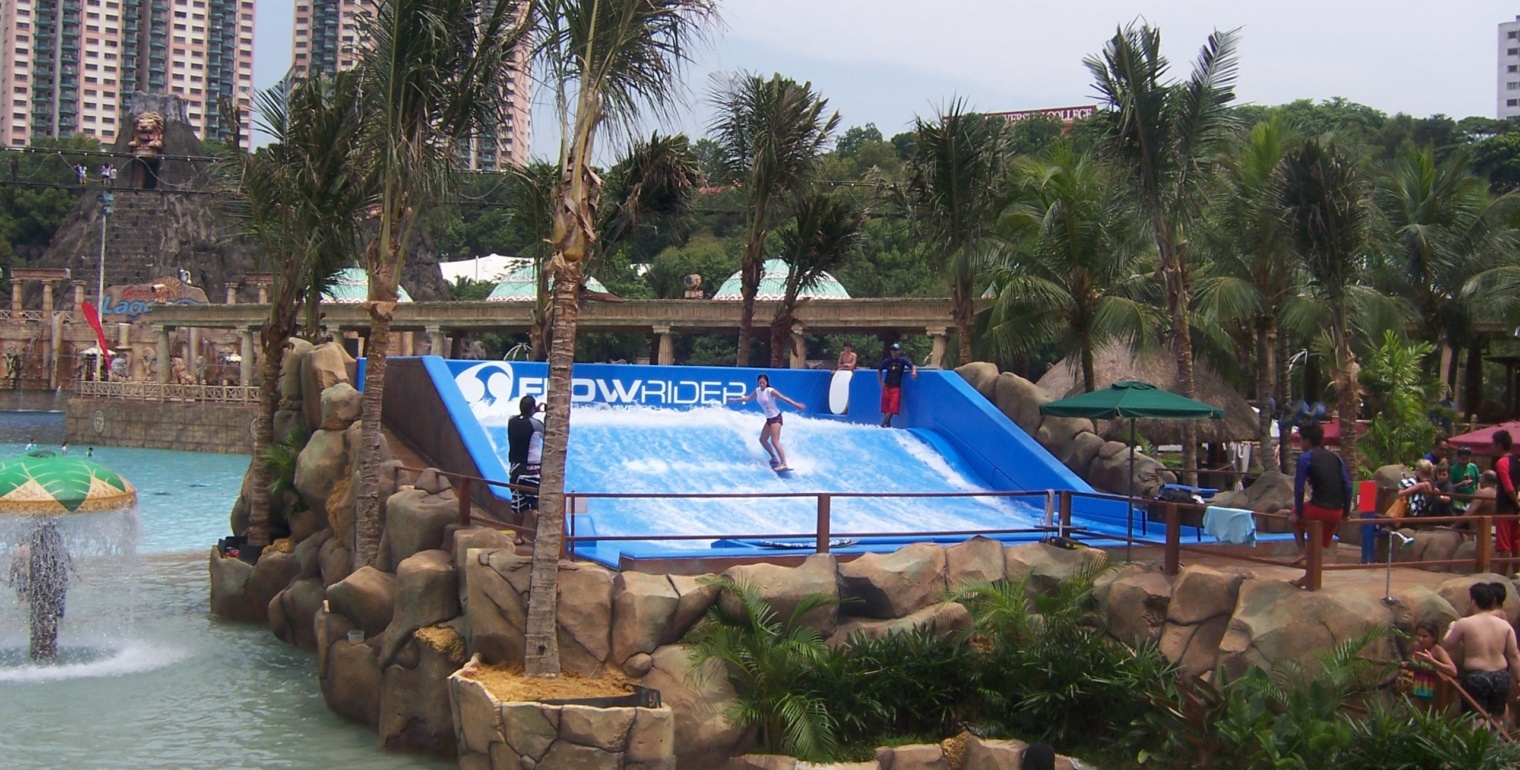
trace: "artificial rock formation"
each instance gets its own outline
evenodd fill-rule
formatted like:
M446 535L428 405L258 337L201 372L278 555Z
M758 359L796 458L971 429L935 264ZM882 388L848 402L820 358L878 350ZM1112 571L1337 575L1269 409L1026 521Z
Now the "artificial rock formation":
M1024 378L1009 372L999 373L995 364L973 361L954 370L1013 422L1037 441L1059 461L1098 490L1118 494L1133 492L1136 496L1152 497L1158 494L1162 485L1176 482L1176 477L1157 460L1141 453L1135 455L1132 475L1128 445L1117 441L1108 441L1094 432L1094 426L1091 420L1043 416L1039 407L1056 399L1052 395Z

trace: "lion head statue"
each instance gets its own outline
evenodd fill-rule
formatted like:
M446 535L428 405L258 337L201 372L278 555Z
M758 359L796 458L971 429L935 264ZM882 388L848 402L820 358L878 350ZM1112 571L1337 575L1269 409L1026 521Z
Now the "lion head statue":
M135 117L133 125L133 136L127 147L132 150L134 155L158 155L163 147L163 139L165 127L165 120L159 112L145 112Z

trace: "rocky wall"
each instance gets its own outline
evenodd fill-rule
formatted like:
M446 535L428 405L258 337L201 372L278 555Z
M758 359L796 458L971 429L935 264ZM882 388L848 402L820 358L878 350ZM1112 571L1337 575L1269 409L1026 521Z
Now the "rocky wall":
M255 405L167 402L85 398L74 396L66 404L66 438L74 447L103 446L161 449L203 453L252 454L252 422L257 410Z
M448 678L448 685L459 749L460 770L521 770L526 767L541 770L674 770L675 718L671 708L612 707L602 708L580 705L556 705L528 702L501 702L482 683L470 678L472 667L478 665L478 658Z

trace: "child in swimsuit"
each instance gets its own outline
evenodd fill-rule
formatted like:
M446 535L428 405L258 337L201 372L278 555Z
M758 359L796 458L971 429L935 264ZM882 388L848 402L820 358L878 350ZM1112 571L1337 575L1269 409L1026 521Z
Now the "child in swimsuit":
M1412 675L1412 684L1408 693L1414 702L1430 710L1436 705L1441 672L1450 677L1455 677L1458 671L1449 654L1437 644L1438 630L1436 623L1426 620L1416 624L1414 638L1415 647L1409 659L1400 665Z

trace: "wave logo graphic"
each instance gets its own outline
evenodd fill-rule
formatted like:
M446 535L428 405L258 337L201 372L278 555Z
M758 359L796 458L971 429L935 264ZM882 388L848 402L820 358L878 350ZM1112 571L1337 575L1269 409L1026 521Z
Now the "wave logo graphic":
M515 379L510 363L490 360L468 368L456 375L456 384L464 398L474 412L478 414L504 413L509 410Z

